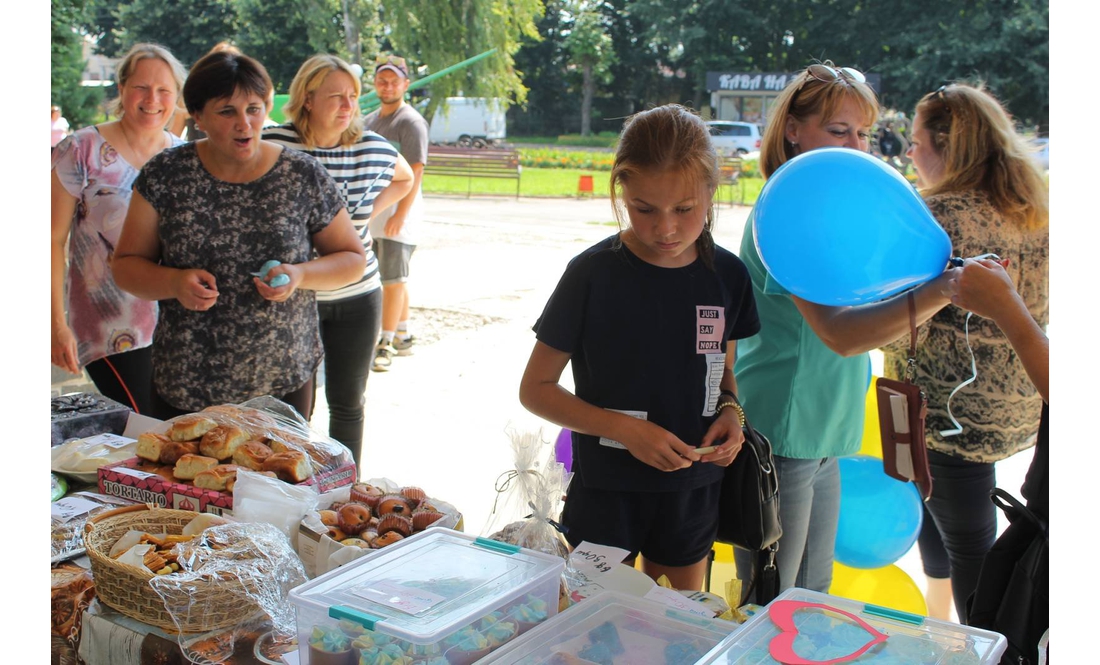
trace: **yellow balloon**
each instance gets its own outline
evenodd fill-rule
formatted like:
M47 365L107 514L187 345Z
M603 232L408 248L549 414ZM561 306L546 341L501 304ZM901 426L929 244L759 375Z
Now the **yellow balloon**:
M874 569L855 569L834 561L832 584L828 593L832 595L921 615L927 616L927 607L924 596L920 589L907 573L895 565Z
M881 434L879 426L878 405L876 391L877 377L873 377L865 398L865 418L862 442L859 454L871 456L882 460L882 451Z

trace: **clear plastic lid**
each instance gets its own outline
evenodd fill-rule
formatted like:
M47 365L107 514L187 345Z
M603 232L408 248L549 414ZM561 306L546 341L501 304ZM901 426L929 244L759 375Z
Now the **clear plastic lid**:
M740 626L733 623L698 616L647 600L610 591L603 591L566 610L479 661L479 665L491 663L523 665L590 664L607 663L637 665L657 665L694 663Z
M442 528L431 528L351 562L291 591L290 598L301 610L314 610L330 617L351 619L371 629L419 643L433 643L473 620L498 608L512 598L521 596L548 579L557 580L564 566L563 559Z
M811 661L825 661L850 655L870 644L862 654L848 662L864 665L883 663L894 665L979 665L997 663L1007 644L1005 638L997 633L943 621L798 588L792 588L780 594L765 610L754 616L736 633L727 638L702 660L698 665L780 665L770 652L771 641L786 632L783 642L791 644L796 655ZM773 619L771 613L780 601L793 601L811 604L800 608L789 605ZM781 630L778 625L787 623L786 614L795 630ZM886 637L879 641L863 624Z

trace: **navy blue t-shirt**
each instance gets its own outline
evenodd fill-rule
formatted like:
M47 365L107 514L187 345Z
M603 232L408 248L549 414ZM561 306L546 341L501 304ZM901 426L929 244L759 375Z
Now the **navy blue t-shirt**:
M727 250L716 246L713 270L699 259L682 268L664 268L642 261L613 235L572 259L534 327L538 340L557 350L569 353L577 396L591 404L645 418L673 433L690 446L698 446L713 420L728 340L742 339L757 333L760 329L749 275L741 260ZM623 491L669 491L698 488L722 479L723 468L706 462L673 472L663 472L636 459L620 444L599 437L573 433L573 471L587 487Z

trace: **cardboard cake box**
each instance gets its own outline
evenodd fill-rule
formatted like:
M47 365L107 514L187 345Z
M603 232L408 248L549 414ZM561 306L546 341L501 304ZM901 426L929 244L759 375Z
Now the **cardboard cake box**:
M141 458L136 457L98 468L98 491L102 494L114 496L141 503L149 503L166 508L232 515L233 497L231 493L215 491L168 479L163 476L141 469L147 463ZM315 485L321 493L352 484L356 476L355 464L350 462L335 469L321 471L299 485Z

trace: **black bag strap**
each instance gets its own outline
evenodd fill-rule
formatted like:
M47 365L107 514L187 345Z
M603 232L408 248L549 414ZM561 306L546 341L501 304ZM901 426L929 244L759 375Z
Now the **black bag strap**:
M757 594L756 604L763 606L775 599L780 594L780 583L776 559L778 548L778 543L773 543L770 547L752 553L753 559L753 569L748 588L742 591L741 605L749 602L755 590Z
M1029 523L1045 535L1047 531L1047 524L1026 506L1005 490L996 487L990 491L990 498L994 505L1004 512L1011 523L1015 523L1021 519Z

